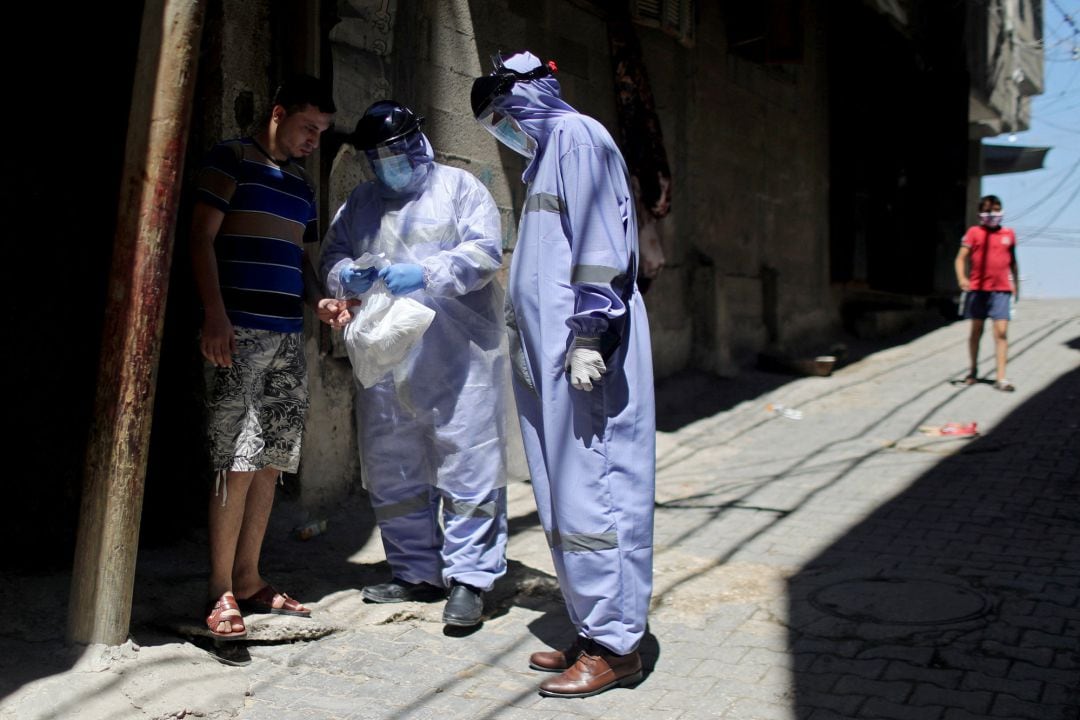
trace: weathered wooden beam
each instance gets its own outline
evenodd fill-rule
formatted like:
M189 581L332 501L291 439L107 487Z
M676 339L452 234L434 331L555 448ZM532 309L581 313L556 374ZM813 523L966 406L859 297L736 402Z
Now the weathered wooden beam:
M204 0L147 0L144 9L118 206L118 217L109 284L94 418L88 446L68 617L68 640L79 643L122 644L128 637L141 511L156 379L181 175L187 139L204 9Z

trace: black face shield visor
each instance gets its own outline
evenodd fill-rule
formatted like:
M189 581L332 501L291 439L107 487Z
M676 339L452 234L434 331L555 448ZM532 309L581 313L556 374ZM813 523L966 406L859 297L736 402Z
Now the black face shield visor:
M356 127L348 141L358 149L371 150L381 145L394 143L411 135L420 129L424 122L424 118L415 114L411 109L393 101L381 101L372 105L359 120Z
M496 68L490 75L478 78L474 81L471 92L471 103L475 118L479 118L495 99L510 92L514 84L518 82L534 80L552 75L554 63L550 62L540 66L528 72L522 73L507 68L503 65L501 56L497 55L492 58Z

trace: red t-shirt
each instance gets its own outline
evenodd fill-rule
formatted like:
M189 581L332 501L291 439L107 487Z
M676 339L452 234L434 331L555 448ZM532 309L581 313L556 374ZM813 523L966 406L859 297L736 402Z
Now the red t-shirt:
M1012 229L1004 227L993 230L980 226L973 226L966 231L961 244L969 249L970 269L969 278L971 290L1014 292L1010 267L1013 261L1016 242L1015 234Z

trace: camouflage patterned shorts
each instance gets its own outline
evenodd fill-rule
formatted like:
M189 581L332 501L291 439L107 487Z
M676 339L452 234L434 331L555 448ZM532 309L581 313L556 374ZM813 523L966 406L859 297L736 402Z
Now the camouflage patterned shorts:
M254 471L270 466L286 472L296 472L299 464L302 434L308 403L306 380L306 364L301 334L235 327L237 348L231 368L212 368L212 379L208 382L207 421L213 470Z

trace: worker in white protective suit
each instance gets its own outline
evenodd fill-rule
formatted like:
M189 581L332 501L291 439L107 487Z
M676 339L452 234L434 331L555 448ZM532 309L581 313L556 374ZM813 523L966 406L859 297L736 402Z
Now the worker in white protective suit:
M507 320L510 325L514 393L540 521L547 536L564 601L578 638L567 649L532 653L530 667L558 674L540 684L542 696L583 697L639 682L643 673L638 647L645 633L652 586L653 513L655 478L655 419L650 337L645 307L635 283L639 253L634 201L624 160L606 128L562 101L554 67L525 52L495 59L495 72L474 81L471 101L476 119L502 143L529 159L522 178L527 186L509 279Z
M501 266L501 232L497 208L487 189L469 172L435 163L432 147L420 129L423 119L395 101L381 101L368 107L349 141L366 156L377 179L357 185L335 217L324 241L321 265L329 292L336 297L360 298L379 282L395 296L408 296L436 311L431 325L401 363L368 389L357 383L356 414L364 484L369 493L393 577L388 583L364 587L362 597L373 602L432 601L448 595L443 618L447 625L472 626L482 621L483 595L506 570L505 551L507 536L503 377L506 359L501 290L493 278ZM367 253L384 256L389 266L358 267L354 261Z

